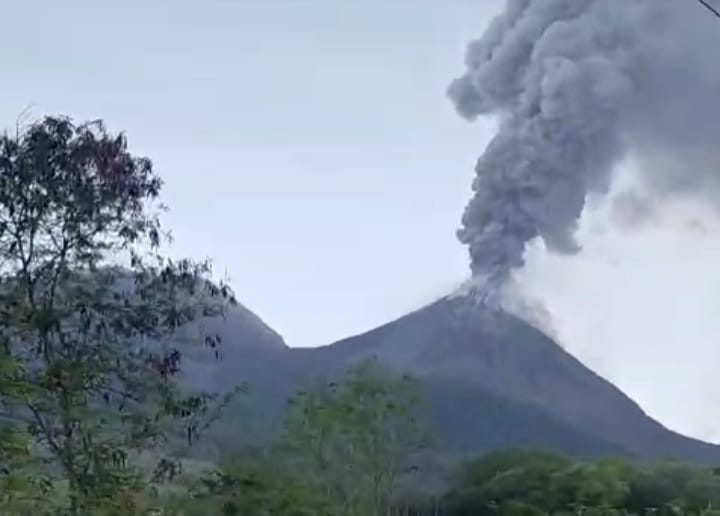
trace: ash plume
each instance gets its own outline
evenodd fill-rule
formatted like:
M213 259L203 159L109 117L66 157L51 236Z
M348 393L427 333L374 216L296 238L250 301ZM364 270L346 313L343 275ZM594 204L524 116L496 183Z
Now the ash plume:
M500 118L499 130L477 162L472 198L463 215L458 238L469 247L473 277L503 282L513 269L522 266L526 243L540 237L548 249L564 254L579 251L573 234L588 197L608 192L616 164L629 153L640 166L646 196L692 195L717 205L720 194L720 66L716 57L720 47L720 24L696 3L688 0L507 0L504 12L494 19L480 39L469 43L463 74L449 85L448 93L459 114L470 120L485 114Z

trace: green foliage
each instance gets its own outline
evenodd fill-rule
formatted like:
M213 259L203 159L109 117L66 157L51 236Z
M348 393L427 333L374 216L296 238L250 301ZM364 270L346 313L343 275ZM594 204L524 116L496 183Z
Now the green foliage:
M268 514L279 516L335 516L327 500L311 481L310 479L277 467L277 463L265 457L244 457L243 460L236 460L228 462L219 470L204 479L201 487L194 495L195 509L198 515L209 512L229 516L250 516Z
M404 478L419 467L420 454L427 445L428 440L417 419L417 397L414 381L408 376L397 378L374 361L368 361L348 372L341 382L320 382L290 399L283 446L284 454L301 473L315 480L337 507L341 507L349 514L386 514L393 495Z
M376 362L366 362L348 372L339 382L319 380L294 396L289 402L284 434L279 442L267 449L245 454L225 464L202 482L202 486L193 493L189 502L178 502L199 514L307 516L372 516L389 514L393 497L415 465L427 443L416 416L417 400L414 383L409 377L397 377L381 369Z
M465 466L444 499L442 515L463 516L490 514L643 514L650 513L662 515L683 514L707 514L709 508L720 506L720 478L712 471L697 467L672 463L666 463L653 466L633 465L619 460L577 461L551 454L526 451L512 451L493 454Z
M191 343L180 339L179 329L197 318L220 315L232 296L226 285L215 286L208 280L209 264L167 260L159 253L163 235L155 207L162 183L148 159L130 155L124 135L110 135L99 121L77 126L67 119L48 117L19 132L0 136L0 421L24 443L11 439L0 450L6 464L13 464L2 478L8 492L34 491L28 487L40 477L47 486L64 479L68 511L72 514L124 511L132 494L174 473L174 462L163 456L150 474L130 462L136 454L158 449L174 427L182 426L189 443L197 437L218 398L213 395L180 392L174 380L181 367L182 347ZM215 336L205 336L199 341L214 349L219 343ZM21 481L26 470L12 461L32 466L31 478Z
M31 440L28 434L15 426L7 423L0 424L0 508L3 514L51 514L53 510L57 509L57 488L47 476L38 473L37 468L38 462L33 460L30 450Z

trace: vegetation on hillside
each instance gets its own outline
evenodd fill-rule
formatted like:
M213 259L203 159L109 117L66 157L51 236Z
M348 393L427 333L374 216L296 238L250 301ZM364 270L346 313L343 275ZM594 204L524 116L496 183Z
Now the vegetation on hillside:
M66 118L48 118L0 138L0 515L96 515L357 516L452 516L574 514L715 514L720 502L720 475L718 471L675 463L635 464L621 460L584 461L538 451L507 451L488 455L445 472L435 460L413 379L391 372L375 361L363 362L340 378L316 380L289 400L282 434L261 449L227 451L219 464L184 461L182 446L191 447L219 417L234 393L190 392L177 381L188 346L199 346L218 358L219 337L183 331L197 319L221 316L234 297L228 286L212 282L209 264L167 259L161 252L164 240L156 205L162 183L149 160L129 153L125 136L109 134L100 122L76 125Z

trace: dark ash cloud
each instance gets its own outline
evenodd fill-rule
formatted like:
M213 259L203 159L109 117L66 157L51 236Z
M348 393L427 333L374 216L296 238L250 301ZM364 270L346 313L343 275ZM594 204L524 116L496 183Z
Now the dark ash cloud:
M507 0L504 12L492 22L482 37L468 45L465 73L451 83L448 92L459 114L468 119L487 114L500 118L499 131L478 160L473 188L474 194L464 213L458 238L469 247L474 276L504 279L513 268L521 267L526 243L539 236L554 251L570 254L579 250L573 236L588 195L607 193L616 164L630 152L639 164L648 193L691 195L715 203L720 199L720 66L716 58L720 43L720 25L694 2L675 0Z

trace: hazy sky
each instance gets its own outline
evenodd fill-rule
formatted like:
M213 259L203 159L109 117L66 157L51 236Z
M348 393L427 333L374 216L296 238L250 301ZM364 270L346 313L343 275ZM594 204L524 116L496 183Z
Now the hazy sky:
M177 252L212 257L221 270L227 268L240 299L281 333L291 345L319 345L386 321L450 289L466 272L465 253L453 235L468 194L473 164L489 133L458 118L444 94L448 80L460 71L465 42L483 30L491 12L501 8L496 1L453 0L438 8L437 0L351 1L323 0L225 0L191 1L127 0L115 3L82 1L44 1L15 2L5 13L3 56L4 87L0 102L0 120L11 126L25 106L35 102L34 114L63 112L79 119L102 117L112 129L126 130L134 151L149 154L166 183L163 197L172 210L165 222L174 230Z
M0 120L9 127L27 105L34 104L32 114L63 113L80 120L104 118L112 130L126 130L134 152L150 155L166 182L164 201L173 208L165 220L176 236L175 253L212 257L221 271L226 269L241 300L296 347L318 345L371 328L448 292L467 276L466 252L454 238L460 215L469 195L474 162L493 132L491 121L468 123L458 118L444 92L449 81L461 72L465 43L481 34L492 14L502 8L501 0L218 0L194 1L126 0L122 2L27 0L4 7L3 75ZM545 304L560 342L637 399L650 413L677 430L708 438L720 438L720 382L714 374L720 361L720 241L710 216L699 207L678 206L676 211L665 211L642 226L619 231L605 203L588 212L579 238L585 249L578 257L552 257L535 248L521 277L527 291Z

